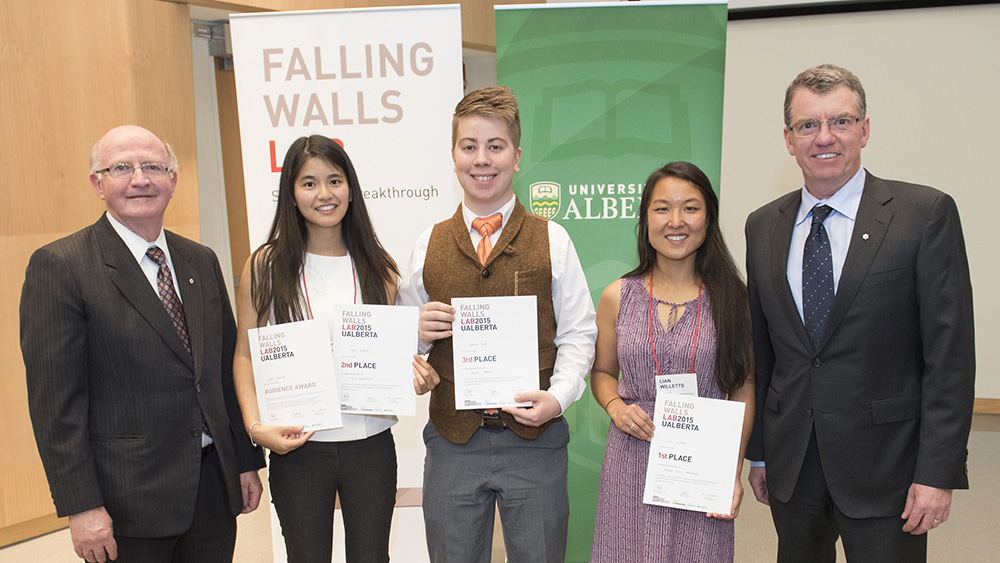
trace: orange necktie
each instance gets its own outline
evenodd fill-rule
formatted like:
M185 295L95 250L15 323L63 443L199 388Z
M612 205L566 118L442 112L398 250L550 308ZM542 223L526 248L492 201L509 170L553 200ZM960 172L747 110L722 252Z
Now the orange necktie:
M502 216L499 212L491 216L483 218L477 218L473 220L472 227L478 231L482 236L477 247L477 255L481 263L485 265L486 261L492 250L492 244L489 237L502 225Z
M499 212L491 216L483 218L477 218L473 220L472 227L478 231L482 236L477 247L477 255L481 264L485 265L486 261L492 250L492 244L489 237L502 225L502 216ZM487 415L494 415L498 410L494 408L484 410Z

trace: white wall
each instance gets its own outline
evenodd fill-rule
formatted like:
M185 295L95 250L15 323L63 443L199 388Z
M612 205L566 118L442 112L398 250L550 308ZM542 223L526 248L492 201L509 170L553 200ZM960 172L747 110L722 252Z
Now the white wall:
M215 60L209 53L208 39L192 36L192 44L195 99L197 153L198 169L181 171L187 174L197 174L199 190L199 218L201 243L213 249L217 255L228 289L231 303L235 308L235 296L222 160L217 96L215 78Z
M1000 111L997 106L1000 77L1000 5L985 5L739 21L729 23L728 32L722 175L722 226L737 262L744 261L743 224L748 213L778 196L800 187L803 180L793 158L786 151L781 131L784 88L801 70L823 63L837 64L856 72L865 87L871 124L870 140L862 155L862 165L880 177L931 185L948 192L956 199L962 219L973 278L978 366L976 397L1000 399L1000 381L993 368L1000 327L1000 277L996 257L997 234L991 214L1000 207L1000 181L995 169L997 140L1000 135Z

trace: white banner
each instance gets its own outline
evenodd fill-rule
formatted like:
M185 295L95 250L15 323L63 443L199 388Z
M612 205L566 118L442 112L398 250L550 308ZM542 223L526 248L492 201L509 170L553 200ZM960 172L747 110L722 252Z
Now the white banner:
M355 166L379 238L400 265L408 259L414 238L428 226L451 215L461 198L450 155L451 116L463 93L460 6L443 6L355 9L230 15L251 249L263 243L274 216L281 165L287 148L296 138L317 133L339 140Z
M378 237L402 269L410 256L414 239L429 226L452 215L462 196L451 158L451 116L463 92L460 6L450 5L230 15L251 249L263 244L274 215L280 170L287 147L300 136L319 134L339 140L353 161ZM403 499L408 498L408 489L420 487L424 453L421 431L427 420L427 395L418 398L416 417L403 416L393 430L400 470L398 484ZM390 555L394 560L427 561L420 506L402 503L394 511ZM281 534L272 510L275 563L286 561ZM343 561L343 530L338 510L334 561Z

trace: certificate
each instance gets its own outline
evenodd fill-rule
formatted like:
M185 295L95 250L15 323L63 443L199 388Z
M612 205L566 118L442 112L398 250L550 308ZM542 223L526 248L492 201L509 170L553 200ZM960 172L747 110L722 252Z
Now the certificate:
M654 418L655 431L650 446L644 493L643 503L703 512L730 514L732 503L744 409L743 402L678 395L657 390Z
M342 427L339 396L327 324L320 320L307 320L248 330L258 406L262 424L292 426L302 425L306 431Z
M419 311L417 307L353 304L344 304L335 306L334 317L336 324L332 345L340 394L340 409L344 413L395 415L415 415L416 396L413 386L412 356L417 350L417 324Z
M452 305L457 309L452 329L455 388L455 405L458 410L497 408L508 405L529 406L531 403L515 403L514 394L539 389L539 381L536 297L532 295L479 298L453 298Z

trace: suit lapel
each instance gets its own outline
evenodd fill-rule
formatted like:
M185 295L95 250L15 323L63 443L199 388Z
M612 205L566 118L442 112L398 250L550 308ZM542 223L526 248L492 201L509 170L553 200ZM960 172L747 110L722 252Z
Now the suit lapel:
M789 285L787 275L788 259L792 234L798 210L801 203L801 191L796 191L788 197L779 207L779 214L772 225L770 238L771 246L770 250L772 283L782 310L787 318L787 326L791 327L806 349L812 349L812 345L797 308Z
M166 236L171 255L184 308L193 359L196 380L200 379L204 357L205 325L203 300L202 285L198 271L193 266L187 246L172 233L167 231Z
M127 247L104 216L95 226L102 254L112 282L127 300L161 337L169 348L193 369L191 359L178 336L162 303Z
M824 347L844 318L860 287L878 251L893 217L893 211L885 206L893 197L881 180L867 172L866 180L848 250L835 297L820 346Z

